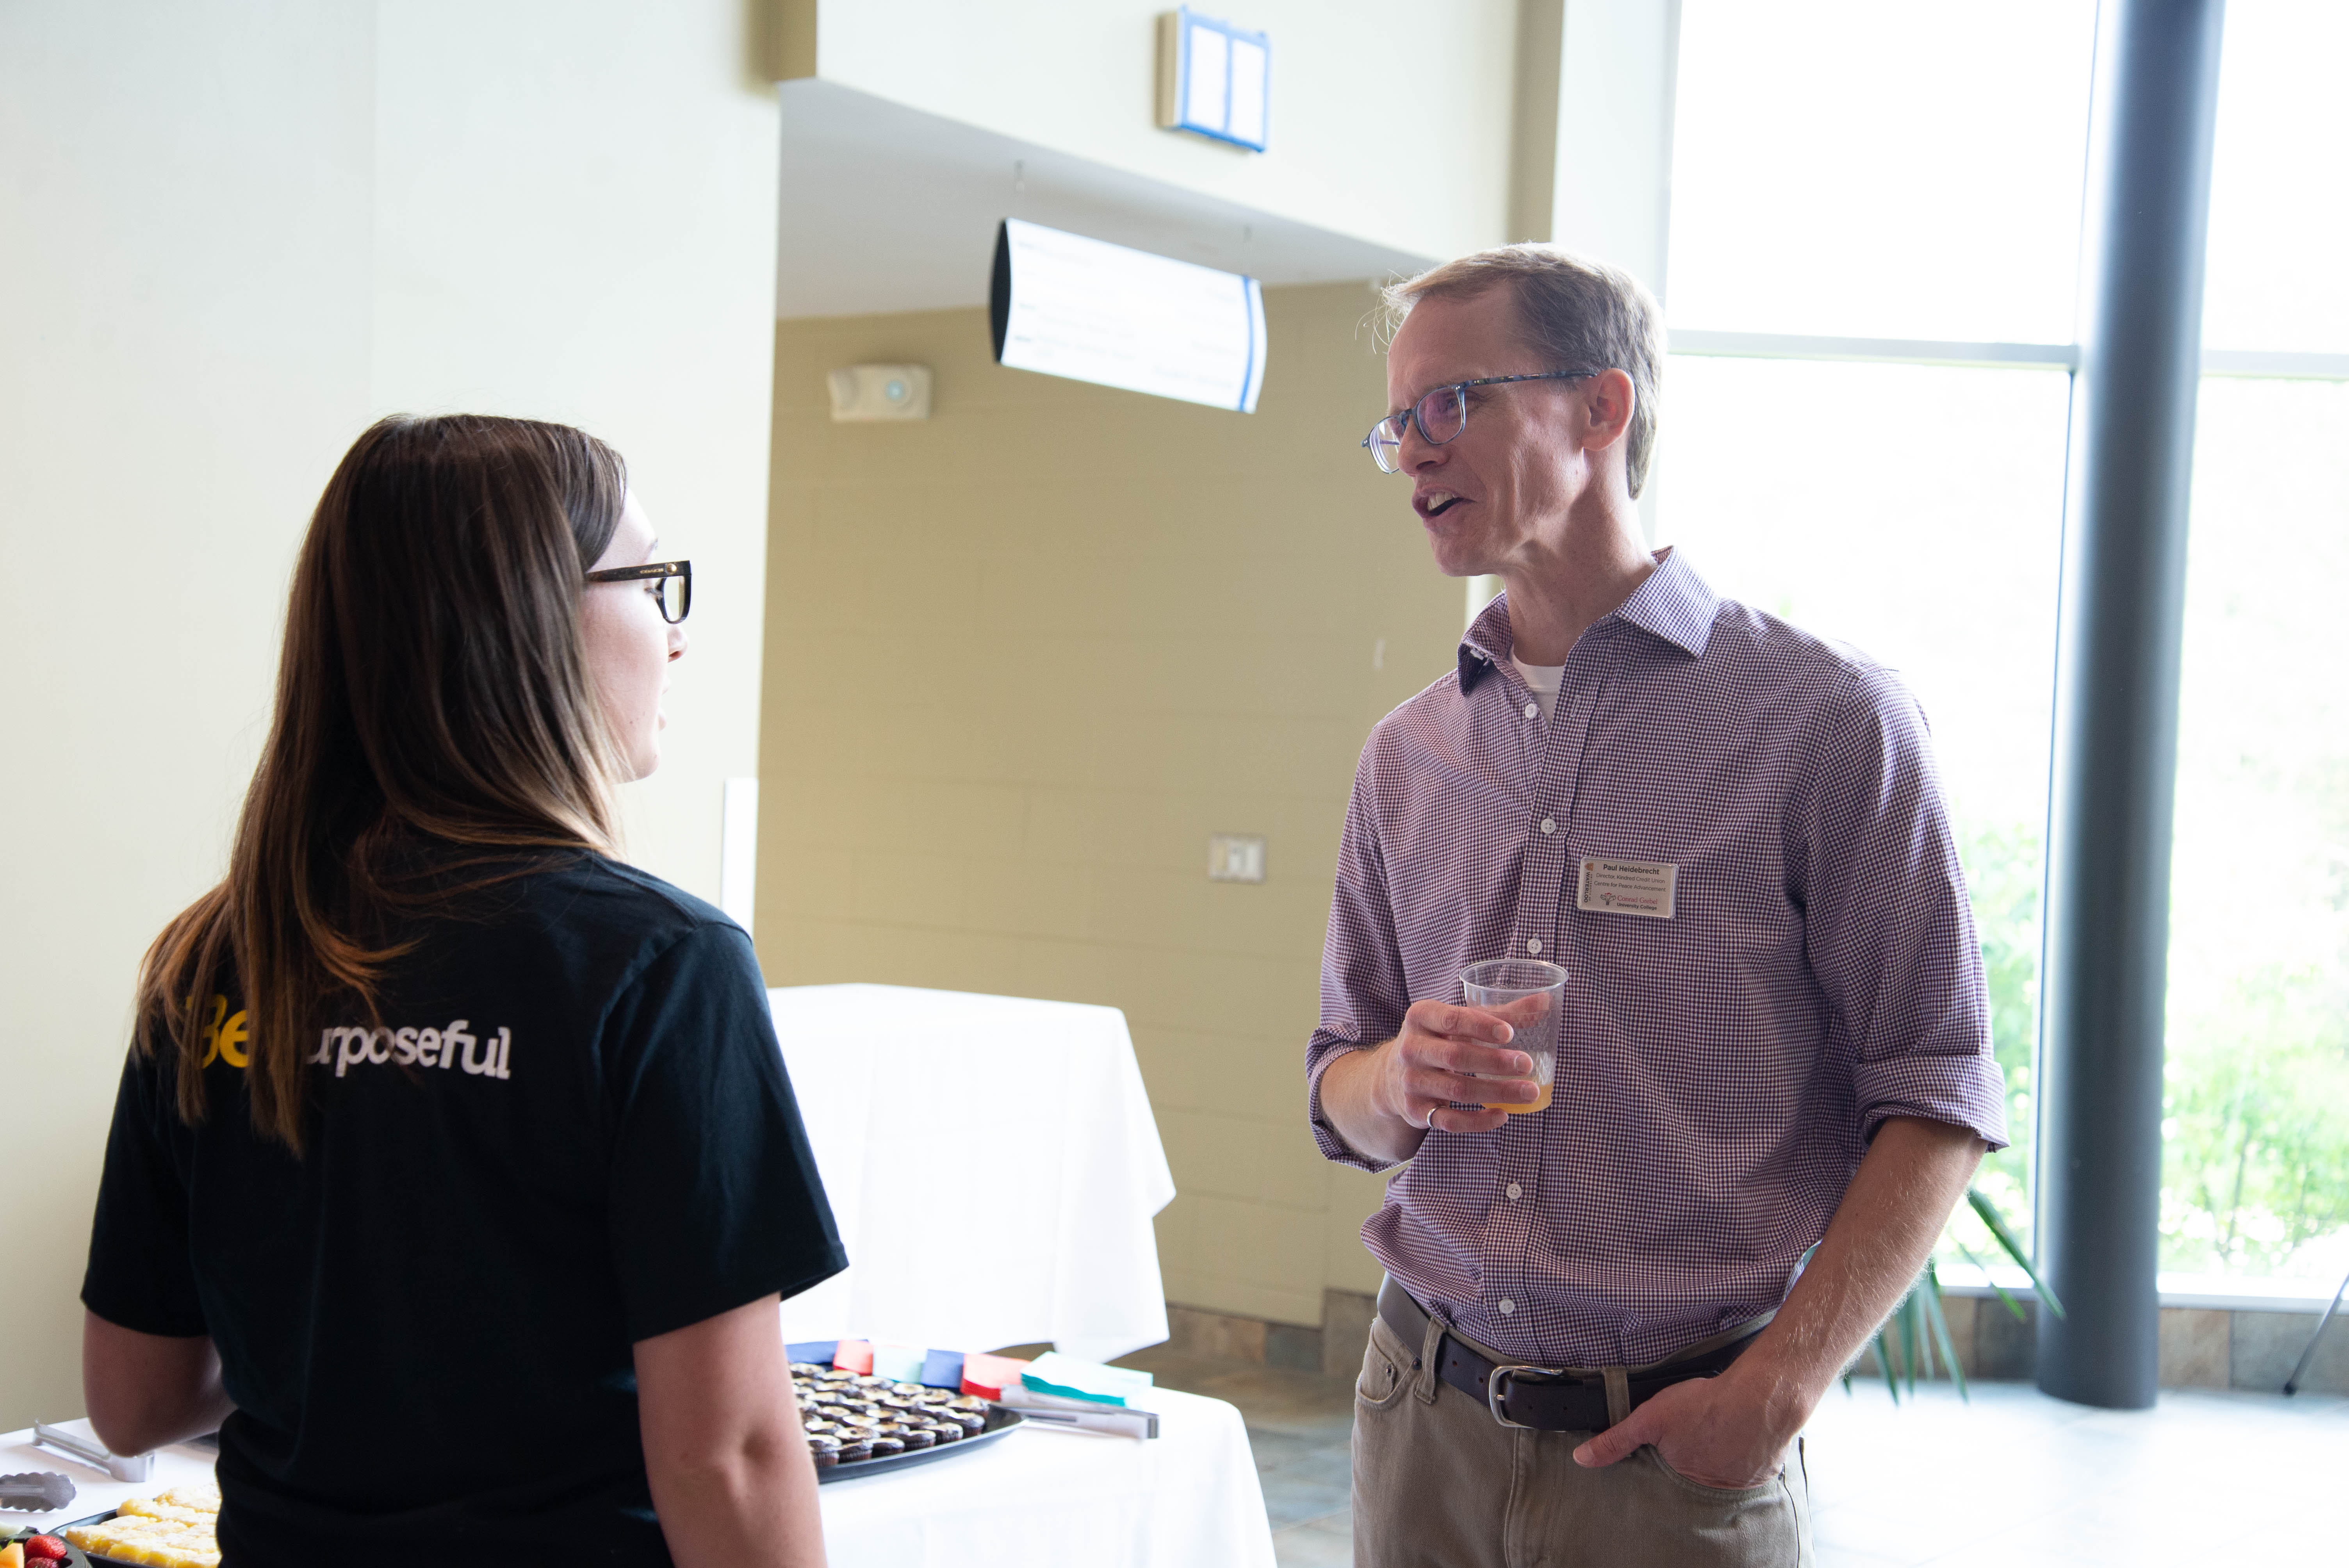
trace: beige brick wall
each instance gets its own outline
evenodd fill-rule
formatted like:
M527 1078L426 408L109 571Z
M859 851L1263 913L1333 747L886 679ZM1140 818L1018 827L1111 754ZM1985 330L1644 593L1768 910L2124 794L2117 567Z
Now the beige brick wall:
M1379 1276L1355 1233L1380 1194L1378 1180L1321 1162L1302 1123L1301 1047L1316 1016L1317 972L1339 832L1354 760L1372 723L1448 666L1460 628L1462 588L1434 573L1400 480L1381 480L1356 444L1385 401L1363 284L1268 289L1269 365L1258 412L1247 417L1012 371L993 365L981 310L780 323L762 721L758 943L771 984L876 981L1108 1004L1125 1010L1181 1194L1158 1221L1169 1299L1278 1324L1319 1325L1324 1288L1372 1289ZM906 425L833 425L827 416L825 370L874 361L927 363L936 373L934 417ZM1261 886L1208 882L1206 841L1215 831L1265 834L1268 873Z

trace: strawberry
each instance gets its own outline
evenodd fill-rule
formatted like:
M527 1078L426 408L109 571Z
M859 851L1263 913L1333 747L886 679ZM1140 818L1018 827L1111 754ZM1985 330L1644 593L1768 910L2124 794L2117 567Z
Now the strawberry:
M23 1543L27 1561L56 1561L67 1559L68 1550L65 1542L57 1537L47 1535L36 1535L26 1539Z

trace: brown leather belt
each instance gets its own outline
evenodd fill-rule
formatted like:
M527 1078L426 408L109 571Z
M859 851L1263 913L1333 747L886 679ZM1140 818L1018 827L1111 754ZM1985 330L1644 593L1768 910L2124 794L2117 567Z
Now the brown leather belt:
M1551 1431L1600 1431L1620 1421L1635 1408L1676 1383L1716 1375L1732 1364L1775 1314L1767 1314L1659 1361L1640 1367L1547 1367L1506 1360L1444 1327L1435 1343L1436 1372L1441 1380L1485 1405L1500 1425ZM1414 1355L1414 1371L1426 1353L1431 1317L1391 1275L1383 1283L1377 1303L1380 1316Z

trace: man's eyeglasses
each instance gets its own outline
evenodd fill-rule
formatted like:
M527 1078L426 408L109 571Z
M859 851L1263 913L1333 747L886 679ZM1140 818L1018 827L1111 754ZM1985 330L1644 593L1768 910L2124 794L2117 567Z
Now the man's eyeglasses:
M1553 379L1579 379L1600 374L1598 370L1577 370L1478 378L1438 387L1425 394L1412 409L1381 419L1361 444L1370 452L1381 472L1392 474L1402 471L1401 447L1406 430L1415 422L1423 441L1438 446L1457 438L1464 428L1467 408L1466 391L1469 387Z
M691 562L676 561L590 572L585 579L590 583L642 581L648 584L647 592L655 596L664 620L670 624L681 623L689 612L692 594Z

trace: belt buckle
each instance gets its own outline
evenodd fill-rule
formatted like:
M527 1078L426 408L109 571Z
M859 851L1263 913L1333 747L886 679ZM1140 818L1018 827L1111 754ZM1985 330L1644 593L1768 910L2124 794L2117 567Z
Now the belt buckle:
M1487 1377L1487 1398L1489 1411L1499 1425L1515 1429L1537 1429L1506 1417L1505 1407L1510 1383L1519 1377L1556 1383L1568 1377L1563 1369L1540 1367L1529 1364L1506 1364L1495 1367Z

